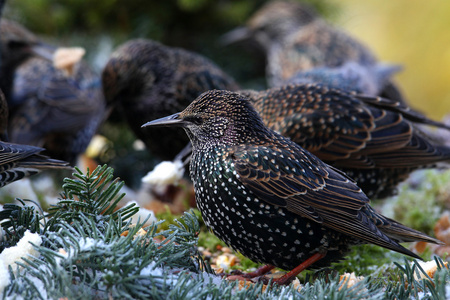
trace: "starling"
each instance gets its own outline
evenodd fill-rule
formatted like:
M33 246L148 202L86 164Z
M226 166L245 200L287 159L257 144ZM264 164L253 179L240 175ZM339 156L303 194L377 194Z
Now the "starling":
M255 40L267 57L266 74L267 80L270 87L280 86L298 72L309 70L320 67L334 68L339 67L348 62L352 62L364 68L376 66L377 60L372 52L363 44L347 34L324 21L307 5L291 1L270 1L253 14L247 22L246 26L237 28L223 36L222 42L228 44L247 39ZM387 74L386 90L383 89L380 95L396 101L403 101L402 95L395 85L388 80L391 75ZM368 81L371 76L363 79Z
M325 162L343 171L357 182L359 187L371 198L383 198L393 194L398 183L406 179L412 171L421 168L430 168L441 162L450 162L450 147L432 138L418 127L424 124L450 129L447 125L431 120L403 105L378 97L368 97L316 84L298 84L278 87L262 91L241 91L247 95L266 126L287 137Z
M8 127L10 142L29 145L45 148L48 155L75 164L79 154L84 152L97 129L103 120L105 111L105 102L102 93L100 77L83 61L75 62L66 69L58 68L53 64L57 62L40 56L31 54L14 67L7 98L9 109L9 123ZM2 21L2 26L7 24L1 31L6 35L22 38L22 43L39 43L37 38L18 24L10 21ZM55 57L61 50L51 46L46 47ZM12 33L22 31L21 35Z
M143 141L150 153L163 160L171 160L188 144L189 140L181 129L168 128L163 130L157 130L150 128L141 128L141 125L149 119L159 118L179 111L184 108L203 92L212 89L238 90L238 86L233 79L226 74L216 65L208 59L198 54L181 49L166 46L151 40L137 39L129 41L121 46L113 53L104 69L102 76L105 97L108 105L117 107L124 114L129 125L137 137Z
M12 142L37 146L46 148L46 153L51 156L75 164L79 154L83 153L103 120L105 112L105 102L102 93L100 78L82 61L77 63L72 75L68 75L62 70L56 68L47 60L37 57L32 57L22 64L16 69L12 95L10 103L12 104L9 126L9 136Z
M39 154L46 149L32 146L8 143L4 141L0 141L0 187L21 179L41 172L46 169L71 169L67 162L50 158L47 156ZM8 110L6 101L4 96L0 89L0 132L5 133L7 126ZM0 137L5 138L4 133Z
M342 259L352 245L368 243L390 249L415 258L419 257L398 243L402 242L423 241L434 243L442 242L405 226L376 212L369 204L370 200L352 180L340 171L328 165L309 152L290 140L267 128L246 95L232 92L214 90L203 93L182 112L144 124L143 126L180 126L185 129L192 143L193 155L190 164L190 176L194 183L197 205L207 226L222 240L234 249L254 261L293 271L276 282L287 283L305 268L320 268Z

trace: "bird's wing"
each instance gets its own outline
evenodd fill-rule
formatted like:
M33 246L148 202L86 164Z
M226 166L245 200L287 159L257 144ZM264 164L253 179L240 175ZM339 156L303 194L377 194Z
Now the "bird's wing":
M97 118L101 119L104 105L100 87L94 84L89 86L90 82L87 77L81 80L67 76L60 71L50 66L45 66L49 68L46 73L41 74L40 85L34 87L33 92L29 91L25 96L27 97L19 106L16 112L12 118L10 127L12 140L21 143L27 144L31 143L40 144L39 140L45 135L51 132L77 132L81 130ZM31 79L33 68L48 62L43 63L37 60L35 64L29 64L27 72L24 72L24 76Z
M30 156L39 153L45 149L37 147L27 145L13 144L7 143L0 141L0 172L10 169L14 165L10 164Z
M379 224L389 221L375 213L368 205L369 200L353 181L335 169L325 164L312 155L291 144L285 147L255 146L245 145L237 148L230 154L240 181L259 199L268 203L286 208L290 211L317 222L335 230L352 236L361 241L375 244L404 253L409 252L378 229Z
M232 152L234 166L241 182L252 190L260 199L272 204L285 207L301 215L322 223L324 219L323 211L336 210L355 217L358 211L369 201L352 180L331 167L323 163L319 159L291 143L291 148L285 143L285 147L257 146L243 145Z
M437 121L427 118L424 114L413 109L407 106L401 102L394 101L380 97L375 97L363 95L352 95L357 99L371 106L386 110L392 111L400 114L406 119L416 123L428 125L446 129L450 130L450 126L441 122Z
M411 136L411 124L405 121L400 114L367 105L347 93L315 84L309 85L289 85L279 89L272 89L268 91L249 95L253 104L260 114L267 126L292 140L305 149L313 153L323 160L330 161L343 160L352 157L355 161L355 155L364 155L382 151L391 151L402 147L407 144ZM366 158L361 157L360 165L364 168Z

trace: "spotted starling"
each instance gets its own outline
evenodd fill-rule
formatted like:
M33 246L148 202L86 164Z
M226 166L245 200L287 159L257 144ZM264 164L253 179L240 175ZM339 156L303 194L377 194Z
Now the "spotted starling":
M71 169L67 162L50 158L47 156L39 154L46 149L32 146L8 143L4 141L0 141L0 187L29 176L39 173L44 170L49 169ZM7 104L4 96L0 89L0 132L5 133L7 126L7 121L8 113ZM2 140L6 135L2 134L1 136Z
M55 67L53 61L33 53L28 53L29 55L18 64L13 64L13 72L7 98L10 113L8 126L10 142L46 148L46 153L52 157L68 161L72 164L76 163L77 156L85 150L104 117L105 103L102 92L100 79L83 60L76 63L70 73ZM39 39L18 24L11 21L2 20L1 31L6 36L1 38L9 45L7 53L13 51L15 43L30 44L39 44ZM57 48L47 45L47 50L53 54ZM11 65L7 58L4 63Z
M286 283L304 269L325 267L334 261L342 259L352 245L370 243L408 255L415 258L419 257L399 244L400 242L423 241L435 243L441 242L405 226L376 212L369 204L369 199L353 181L343 173L324 162L292 141L267 128L247 97L238 93L214 90L203 93L182 112L144 124L143 126L180 126L185 129L192 143L193 154L190 166L190 175L194 184L197 204L206 224L223 241L252 260L285 269L296 269L277 282Z
M226 34L221 38L224 45L247 39L255 40L259 44L267 59L266 72L267 81L270 87L280 86L298 72L321 67L334 68L339 67L348 62L359 64L363 68L376 66L377 61L372 52L364 45L346 33L330 25L322 19L307 5L292 1L269 1L251 16L244 27L240 27ZM403 101L403 97L398 89L389 79L385 90L383 89L380 95L396 101ZM363 80L371 80L373 77L364 77ZM391 76L388 74L386 80Z
M104 69L102 76L105 97L110 106L116 105L119 110L125 114L126 120L137 137L143 141L150 152L157 157L164 160L172 159L185 147L189 140L181 129L168 128L157 130L149 128L141 128L142 124L149 119L159 118L180 111L204 91L212 89L218 89L237 90L238 86L231 77L226 74L210 60L198 54L181 49L169 47L151 40L138 39L129 41L120 47L113 53Z
M262 91L244 91L261 117L265 125L291 140L329 164L342 170L355 180L365 193L371 198L383 198L393 194L398 183L407 178L411 172L417 169L433 167L440 162L450 162L450 147L433 139L420 129L418 125L426 124L450 129L447 125L431 120L403 105L378 97L368 97L316 84L299 84L278 87Z

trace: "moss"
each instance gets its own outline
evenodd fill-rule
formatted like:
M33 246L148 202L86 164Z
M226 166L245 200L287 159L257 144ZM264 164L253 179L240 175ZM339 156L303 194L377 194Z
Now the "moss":
M341 261L332 264L332 269L338 273L353 272L359 276L364 276L373 275L375 271L380 271L380 267L390 264L394 260L401 260L402 255L375 245L360 245L352 247L352 248L350 253Z
M198 246L203 247L208 250L212 252L216 251L218 245L219 246L225 247L227 245L223 242L216 236L212 233L208 231L201 231L198 238Z
M433 228L436 222L439 218L442 212L450 203L450 171L430 170L426 170L413 173L408 181L399 188L399 195L386 200L382 209L384 214L406 225L415 229L431 235L433 234Z
M154 216L158 219L156 220L165 220L165 222L160 225L159 224L158 230L162 231L163 230L167 230L170 223L171 224L175 224L174 220L180 217L181 216L179 216L172 214L168 206L167 206L165 212L158 213Z

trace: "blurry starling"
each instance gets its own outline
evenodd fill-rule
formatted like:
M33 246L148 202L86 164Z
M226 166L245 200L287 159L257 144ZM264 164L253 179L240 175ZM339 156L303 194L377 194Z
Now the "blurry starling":
M285 284L304 269L329 266L331 262L342 259L352 245L370 243L408 255L415 258L419 257L398 243L402 242L423 241L435 243L439 241L379 214L369 205L369 199L353 181L340 171L328 165L290 140L267 128L246 97L238 93L217 90L205 92L182 112L147 123L143 126L163 125L184 127L193 144L193 154L190 166L190 173L195 189L197 204L205 222L220 239L252 260L285 269L293 270L276 282Z
M47 148L46 153L50 156L68 161L74 165L79 154L83 153L103 120L105 112L105 104L102 92L100 78L82 60L76 64L72 75L65 74L63 70L57 69L47 60L37 57L32 57L22 64L16 69L11 101L12 111L9 124L9 135L11 142L32 145Z
M58 68L54 65L55 61L31 54L14 66L9 95L7 97L10 113L9 120L9 137L11 142L46 148L46 154L56 158L68 161L75 165L78 154L84 152L92 137L103 120L105 111L105 103L102 93L100 78L90 68L84 61L71 62L66 69ZM23 43L38 43L37 38L19 25L10 21L2 21L2 34L6 35L3 39L15 37ZM61 50L47 45L47 50L56 56ZM22 34L14 34L18 31Z
M362 68L376 66L377 60L371 51L364 45L344 32L337 29L323 20L310 8L303 4L291 1L270 1L257 11L248 21L245 27L238 28L223 36L222 41L227 44L242 40L251 39L256 41L265 53L267 58L266 76L270 87L279 86L298 72L321 67L334 68L339 67L348 62L359 64ZM397 101L401 100L401 95L397 88L389 80L387 84L387 94L383 91L380 95ZM370 80L369 76L363 80Z
M397 184L407 178L411 172L417 169L433 167L440 162L450 162L450 147L433 139L419 129L417 125L426 124L450 129L446 125L426 118L403 105L381 98L363 96L315 84L298 84L274 88L263 91L244 91L267 127L290 139L322 160L347 173L370 198L381 198L391 195L395 190Z
M48 156L38 154L46 149L27 145L13 144L2 141L0 141L0 188L10 183L18 180L41 172L46 169L71 169L67 162L49 158ZM6 101L2 92L0 90L0 132L6 132L8 111ZM5 138L3 134L1 138Z
M218 89L237 90L238 86L233 79L226 74L216 65L206 58L183 49L168 47L151 40L138 39L129 41L121 46L113 53L104 69L102 76L104 92L108 105L115 106L125 114L126 120L137 137L143 141L150 153L163 160L173 159L188 143L188 139L181 129L167 128L156 130L152 128L141 128L141 125L149 119L159 118L179 111L184 108L203 92L212 89Z

